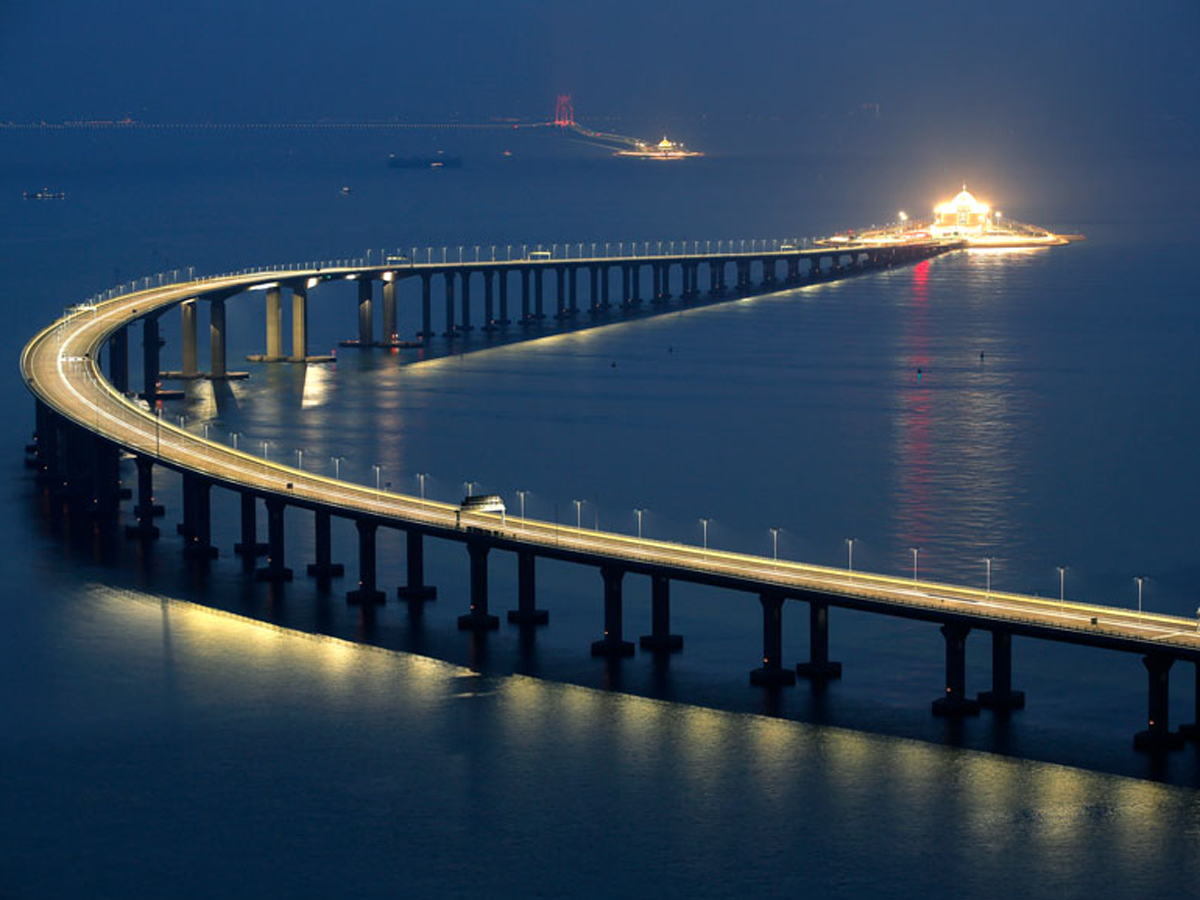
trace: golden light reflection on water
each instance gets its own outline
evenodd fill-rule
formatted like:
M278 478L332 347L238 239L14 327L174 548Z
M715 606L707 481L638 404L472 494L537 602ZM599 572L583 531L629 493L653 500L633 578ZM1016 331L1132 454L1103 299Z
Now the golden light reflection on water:
M334 384L334 372L331 366L323 365L305 365L303 371L303 383L301 405L303 409L317 408L326 404L331 396Z
M406 709L424 716L450 700L481 705L501 738L487 750L535 761L546 757L583 758L610 744L621 772L643 783L662 778L684 789L698 808L734 792L751 802L786 811L786 805L819 802L833 815L904 822L903 841L933 840L944 831L946 816L954 817L958 837L992 858L1027 843L1053 865L1056 852L1078 841L1110 840L1113 861L1131 868L1143 867L1180 835L1181 819L1194 837L1200 822L1200 795L1193 791L1076 769L763 716L721 711L514 675L493 678L437 660L288 629L192 603L93 585L84 599L134 644L160 653L173 674L186 673L188 689L212 691L208 705L244 703L247 694L272 703L275 692L293 691L301 700L348 697L384 714Z

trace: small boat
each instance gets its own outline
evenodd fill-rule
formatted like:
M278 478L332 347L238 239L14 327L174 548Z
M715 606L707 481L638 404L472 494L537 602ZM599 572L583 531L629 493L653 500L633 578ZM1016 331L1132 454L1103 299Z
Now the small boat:
M349 195L353 192L351 187L347 186L342 186L339 190L342 195Z
M23 191L23 198L27 200L66 200L66 191L52 190L48 188L43 188L36 191Z

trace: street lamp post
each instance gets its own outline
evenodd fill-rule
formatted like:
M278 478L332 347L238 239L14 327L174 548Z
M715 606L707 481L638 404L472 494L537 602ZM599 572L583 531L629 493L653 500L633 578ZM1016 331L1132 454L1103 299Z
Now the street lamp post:
M262 455L264 460L268 460L268 450L270 442L269 440L262 440Z
M330 458L334 465L335 471L335 480L340 480L340 462L343 461L344 457L338 456L334 456Z
M910 548L913 559L913 582L917 581L918 575L917 561L918 561L919 548Z
M421 500L425 500L425 481L427 477L427 473L418 473L416 477L418 478L420 496Z
M853 546L856 541L854 537L845 539L848 549L848 572L853 572Z
M463 482L467 497L473 496L473 488L477 483L473 481L468 480Z
M993 558L989 557L984 559L986 566L986 591L987 595L990 595L991 585L991 573Z
M642 537L642 531L643 515L646 509L642 508L635 508L635 513L637 521L637 534L639 541Z
M703 537L703 549L706 554L707 551L707 542L708 526L711 520L708 518L702 518L699 520L702 525Z
M1144 576L1138 576L1134 578L1137 586L1138 608L1138 615L1141 616L1143 608L1142 603L1143 586Z
M577 520L577 529L581 529L581 514L582 500L574 499L573 502L575 508Z
M373 468L375 476L375 487L377 491L381 491L381 473L383 469L383 466L378 464L373 464L372 468Z
M1062 566L1058 566L1057 569L1060 579L1060 607L1065 604L1065 572L1068 567Z
M303 449L296 449L297 457L297 467L300 471L303 469Z
M526 494L529 493L525 490L518 490L517 493L519 499L520 509L520 516L523 521L525 518L525 510Z
M777 563L778 559L778 536L781 529L778 527L771 527L769 530L772 536L773 542L773 561Z

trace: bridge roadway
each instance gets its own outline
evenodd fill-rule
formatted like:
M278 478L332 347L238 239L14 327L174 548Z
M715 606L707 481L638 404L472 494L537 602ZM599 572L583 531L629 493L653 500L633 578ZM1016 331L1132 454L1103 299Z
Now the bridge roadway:
M965 694L963 658L967 630L978 627L993 634L993 691L980 695L982 704L1019 709L1024 695L1011 689L1010 637L1018 635L1142 654L1150 677L1150 709L1147 730L1138 734L1139 747L1176 746L1180 735L1167 728L1167 673L1174 660L1197 662L1197 688L1200 684L1200 624L1197 620L1088 603L1068 601L767 558L499 514L462 512L457 506L337 480L238 451L171 424L122 393L103 377L98 362L101 347L114 332L142 316L209 293L229 296L269 281L361 274L380 268L282 270L207 279L148 289L72 311L37 334L24 349L20 364L25 381L40 403L71 424L145 460L269 502L334 514L371 527L366 588L374 589L373 527L395 527L416 535L466 542L472 551L472 611L466 622L495 627L487 612L486 555L490 548L601 567L605 580L605 637L593 651L627 655L633 646L622 640L619 579L627 571L655 578L656 619L660 588L666 609L666 580L693 582L759 594L764 624L763 666L750 674L756 683L790 683L796 674L781 664L781 613L785 598L810 604L812 658L796 669L815 678L840 676L840 664L828 659L827 608L834 606L942 623L947 643L947 695L935 702L935 710L951 715L974 712L977 707ZM679 643L663 622L654 623L659 641Z

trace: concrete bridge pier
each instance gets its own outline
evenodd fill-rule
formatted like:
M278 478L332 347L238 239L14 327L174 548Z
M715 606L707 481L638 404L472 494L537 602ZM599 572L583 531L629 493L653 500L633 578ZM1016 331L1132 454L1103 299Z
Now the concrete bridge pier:
M947 623L940 627L945 639L946 651L946 680L945 695L933 701L932 710L935 715L951 718L957 718L969 715L977 715L979 711L979 702L966 696L965 675L965 645L971 627L958 623Z
M34 443L25 449L35 454L36 481L44 485L52 485L61 478L60 453L60 417L39 399L35 403L35 424Z
M611 308L610 293L610 268L607 264L600 268L600 279L599 308L603 310L607 310Z
M257 538L257 497L249 491L241 491L240 496L240 541L235 544L234 553L248 559L252 559L267 553L269 548L266 543L259 542Z
M371 347L374 342L373 309L373 281L369 278L363 277L358 280L358 330L357 345L363 348Z
M632 267L631 278L631 305L635 307L640 307L642 302L641 293L641 265L635 262Z
M256 574L257 580L277 583L291 581L293 576L292 570L285 566L284 515L286 504L283 499L276 497L268 497L265 501L267 511L268 531L268 545L267 566L257 570Z
M759 595L763 613L763 649L762 666L750 672L749 678L752 685L771 686L793 685L797 677L794 669L782 667L782 609L786 598L784 594L773 591L767 591Z
M502 326L510 324L508 308L508 292L509 270L506 268L498 271L499 290L498 292L499 298L499 317L498 324Z
M544 298L544 278L545 270L542 266L534 270L535 304L535 310L534 317L540 321L545 319Z
M128 326L123 326L112 334L108 343L108 358L109 380L117 391L123 394L128 392L129 388L128 345Z
M456 338L455 311L454 307L455 299L455 274L452 270L448 270L444 273L445 291L445 326L442 336L451 339Z
M567 313L569 317L575 317L578 312L578 267L571 267L568 272L568 296Z
M134 458L137 474L137 497L133 512L138 524L126 526L126 536L144 539L156 539L159 535L159 530L153 523L154 517L163 515L165 511L161 505L155 504L153 493L153 460L149 457L139 455Z
M521 285L521 301L522 305L521 324L527 324L532 320L531 307L530 278L530 270L526 268L520 269Z
M315 512L314 531L314 549L316 561L307 565L307 574L321 581L327 581L335 577L341 577L344 573L344 565L340 563L332 563L331 558L331 516L328 510L318 508Z
M808 678L816 682L839 679L842 674L842 662L829 660L829 646L828 603L813 600L809 602L810 622L810 661L797 664L796 669L797 675Z
M282 332L282 301L281 290L278 286L266 290L266 350L261 362L275 362L284 360Z
M359 518L355 523L359 540L359 575L358 588L347 593L347 604L354 606L374 606L385 605L385 594L377 588L376 543L377 523Z
M434 334L431 324L431 273L422 271L421 276L422 308L422 324L421 329L417 336L425 342Z
M484 323L481 329L486 332L496 331L497 324L494 307L494 283L496 274L494 270L485 270L483 274L484 284Z
M214 379L224 379L227 375L226 350L226 330L225 297L212 298L209 305L210 319L210 376Z
M1142 661L1148 673L1148 705L1147 728L1134 735L1134 746L1136 750L1151 751L1180 748L1186 743L1182 734L1169 731L1169 671L1175 659L1160 653L1152 653L1145 656Z
M399 599L414 601L430 601L436 599L437 593L436 586L425 584L424 573L423 540L424 536L420 531L410 530L406 532L406 557L407 579L406 585L399 587L397 592Z
M809 269L808 276L809 280L818 280L821 276L821 271L820 256L813 256L809 258Z
M589 296L589 314L595 316L602 309L599 284L600 282L600 268L594 265L589 268L590 287Z
M199 377L197 346L198 341L197 330L197 300L189 299L180 304L181 320L181 349L182 361L180 377L184 379L194 379Z
M604 585L604 638L591 644L591 652L592 656L627 657L634 655L634 646L632 642L623 640L623 611L622 582L625 570L612 566L605 565L600 569Z
M777 260L770 258L765 258L761 261L762 269L762 280L760 286L761 290L766 291L770 291L774 289L776 282L776 268Z
M460 323L457 330L461 333L467 333L473 330L471 319L470 293L472 272L469 270L463 270L461 274L462 291L461 302L461 310Z
M211 508L210 497L212 482L203 476L183 473L183 512L184 520L180 529L185 539L184 554L185 558L200 559L215 559L218 555L218 549L211 544Z
M399 332L396 297L396 282L393 274L390 278L385 276L382 286L382 307L381 344L386 347L391 346L399 340Z
M470 562L470 612L459 617L457 623L459 630L493 630L499 627L499 618L488 613L488 586L487 557L491 547L483 540L468 540L467 545Z
M1200 660L1194 664L1195 687L1194 692L1194 721L1180 726L1177 732L1186 740L1200 743Z
M309 358L308 341L307 288L302 286L292 287L292 343L290 361L295 362L304 362ZM385 328L386 326L386 301L385 303Z
M710 290L709 289L710 296L717 297L722 296L725 292L726 287L725 282L725 261L710 261L709 266Z
M995 628L992 632L992 690L982 692L977 696L980 707L998 710L1013 710L1025 708L1025 695L1023 691L1012 690L1012 637L1011 632Z
M535 569L536 557L532 552L518 551L518 608L507 613L507 621L523 626L544 624L548 623L549 615L547 610L536 608L535 579Z
M801 280L799 269L799 258L794 256L787 259L787 274L786 278L789 285L793 285L798 284Z
M682 650L683 640L681 635L670 633L670 579L665 575L656 574L651 576L652 602L651 620L652 624L651 634L640 636L639 643L642 648L655 652L668 653Z
M633 285L632 266L628 265L621 265L622 279L622 296L620 305L623 307L631 306L633 302Z
M567 269L564 265L555 268L557 293L556 296L556 319L561 320L567 317L567 289L566 285L567 277Z

